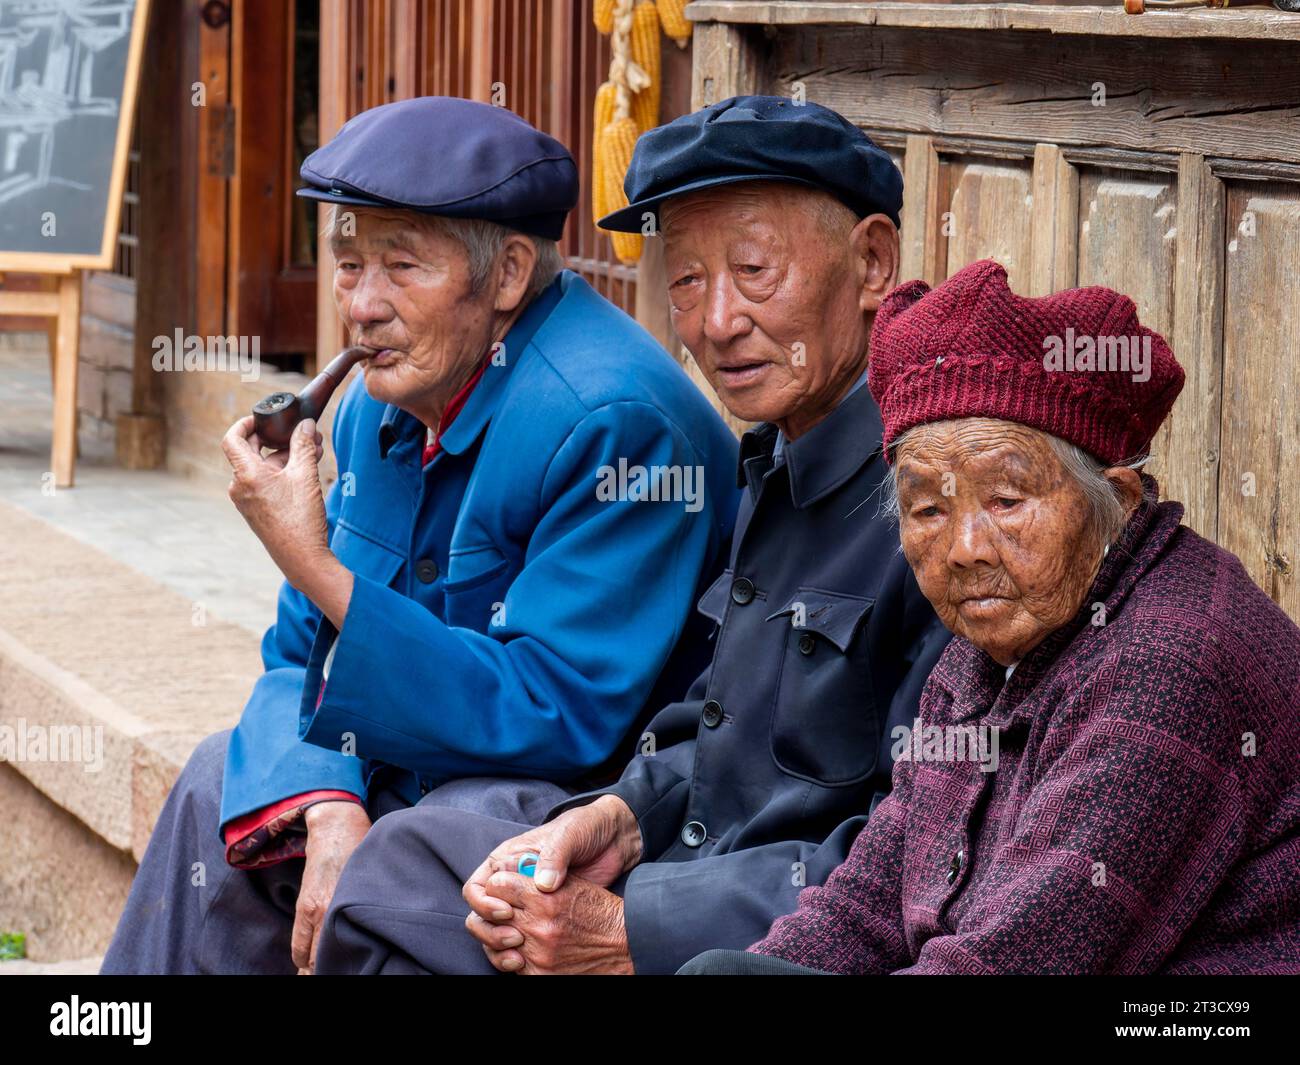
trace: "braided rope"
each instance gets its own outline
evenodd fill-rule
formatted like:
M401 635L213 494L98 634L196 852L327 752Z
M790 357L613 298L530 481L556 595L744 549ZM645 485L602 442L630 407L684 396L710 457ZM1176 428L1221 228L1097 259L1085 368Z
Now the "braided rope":
M640 91L651 84L651 78L645 70L630 58L630 36L636 0L616 0L611 39L612 56L610 66L608 80L615 85L616 93L614 116L615 121L629 117L632 93Z

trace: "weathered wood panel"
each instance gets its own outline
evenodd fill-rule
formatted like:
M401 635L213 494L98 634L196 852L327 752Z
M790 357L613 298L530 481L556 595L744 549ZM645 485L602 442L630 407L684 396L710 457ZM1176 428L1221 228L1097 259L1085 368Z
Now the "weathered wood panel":
M1228 241L1225 259L1224 378L1223 454L1219 482L1218 541L1240 557L1253 579L1294 618L1300 616L1300 588L1297 581L1300 516L1300 476L1297 472L1297 456L1300 452L1300 371L1295 356L1300 349L1300 316L1296 312L1296 295L1300 274L1300 185L1244 182L1228 185Z
M904 196L901 217L899 282L921 279L934 286L943 278L947 255L946 242L939 219L943 211L947 209L947 194L942 186L945 175L931 138L919 135L908 136L903 162Z
M1242 159L1300 161L1300 43L1255 41L1247 49L1236 42L1212 40L1160 41L1079 37L1060 38L1039 34L810 26L776 35L766 81L770 91L785 92L793 81L803 81L808 98L837 110L858 124L915 133L1075 145L1098 145L1143 151L1232 155ZM727 27L730 34L749 27Z
M999 161L955 162L950 165L948 178L951 195L946 211L950 212L946 277L950 276L965 266L980 259L994 258L1006 268L1011 289L1021 294L1028 294L1030 287L1032 215L1031 174L1030 164Z
M929 0L918 2L855 2L848 0L693 0L686 14L692 19L794 26L810 24L846 24L980 30L1018 29L1077 35L1097 34L1154 38L1217 37L1240 39L1300 38L1300 24L1286 13L1258 8L1161 11L1157 19L1128 17L1121 4L1100 5L1078 0L1035 0L1005 3Z
M1217 539L1218 493L1222 398L1223 285L1225 208L1223 183L1214 177L1203 157L1184 154L1179 165L1175 280L1173 349L1186 374L1185 388L1174 408L1165 444L1168 493L1185 504L1184 522L1203 535Z
M1173 287L1176 241L1176 192L1167 175L1084 169L1079 176L1079 245L1078 286L1105 285L1132 296L1143 323L1164 334L1171 329L1173 318Z
M1176 231L1175 227L1176 193L1169 175L1089 169L1079 172L1079 256L1077 285L1105 285L1133 298L1142 323L1169 338L1172 330ZM1168 422L1154 440L1147 470L1160 483L1163 496L1178 496L1167 483Z
M692 86L692 111L735 96L760 92L760 80L765 63L766 51L761 45L759 32L754 27L734 26L722 23L705 23L694 26L692 47L694 51Z
M1040 297L1076 285L1078 263L1078 171L1066 159L1057 144L1038 144L1034 151L1032 199L1032 262L1029 294Z

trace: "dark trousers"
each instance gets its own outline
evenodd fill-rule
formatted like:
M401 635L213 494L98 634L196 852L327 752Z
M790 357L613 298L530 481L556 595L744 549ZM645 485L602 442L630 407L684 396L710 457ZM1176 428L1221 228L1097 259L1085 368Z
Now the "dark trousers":
M315 970L319 974L496 974L481 947L464 926L469 909L461 894L464 882L495 847L541 823L547 811L572 793L556 785L539 781L484 779L465 779L441 786L412 807L390 814L372 827L346 866L325 919Z
M541 821L549 807L570 793L547 782L467 778L433 790L412 808L393 790L380 789L369 797L367 808L374 823L344 869L318 947L317 972L495 972L463 925L468 908L459 895L464 880L495 845ZM230 730L207 737L196 748L163 807L100 972L105 973L295 973L289 946L304 860L292 859L259 869L243 870L228 866L218 824L225 757ZM390 944L388 932L411 947L409 953Z

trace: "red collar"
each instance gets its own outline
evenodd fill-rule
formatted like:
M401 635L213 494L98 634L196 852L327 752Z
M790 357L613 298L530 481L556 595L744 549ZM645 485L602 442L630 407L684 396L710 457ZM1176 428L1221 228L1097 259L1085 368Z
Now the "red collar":
M423 452L422 465L427 465L441 450L440 439L466 404L470 394L482 377L488 364L489 358L485 357L473 375L451 400L448 404L443 414L433 442L426 445Z

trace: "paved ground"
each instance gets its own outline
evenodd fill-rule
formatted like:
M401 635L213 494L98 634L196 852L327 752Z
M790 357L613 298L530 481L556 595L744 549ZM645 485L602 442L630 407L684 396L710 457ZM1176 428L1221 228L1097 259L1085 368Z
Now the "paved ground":
M9 619L25 647L33 645L69 670L85 655L108 655L100 681L122 672L123 688L112 693L126 703L132 693L147 699L149 710L184 718L184 699L161 698L149 685L161 676L154 670L139 671L136 654L115 653L111 645L129 637L125 625L104 629L101 623L155 608L161 589L150 594L139 578L149 578L181 597L167 605L174 639L194 640L190 606L201 602L211 622L198 635L220 640L224 622L258 638L273 619L280 575L220 489L163 471L133 472L115 468L111 447L83 436L75 488L48 492L51 404L48 360L43 349L23 344L21 338L0 335L0 501L18 512L108 556L90 564L59 535L24 535L20 551L8 551L6 586L14 591L20 585L29 616ZM99 956L49 962L0 961L0 975L98 972ZM256 657L237 652L252 641L232 634L220 642L236 648L202 649L205 666L224 656L241 664L238 695L222 692L235 713L247 687L243 673L257 670ZM110 583L98 605L79 601L78 587ZM82 637L65 647L59 644L59 626L67 638ZM14 514L7 526L12 531L26 524ZM200 691L205 706L215 701ZM139 673L131 687L131 671Z
M113 467L113 454L104 445L83 440L83 453L78 459L76 488L43 494L43 476L49 469L51 401L48 363L44 352L0 347L0 498L166 585L224 619L261 635L274 618L275 600L281 578L278 571L223 493L164 471L126 471Z

